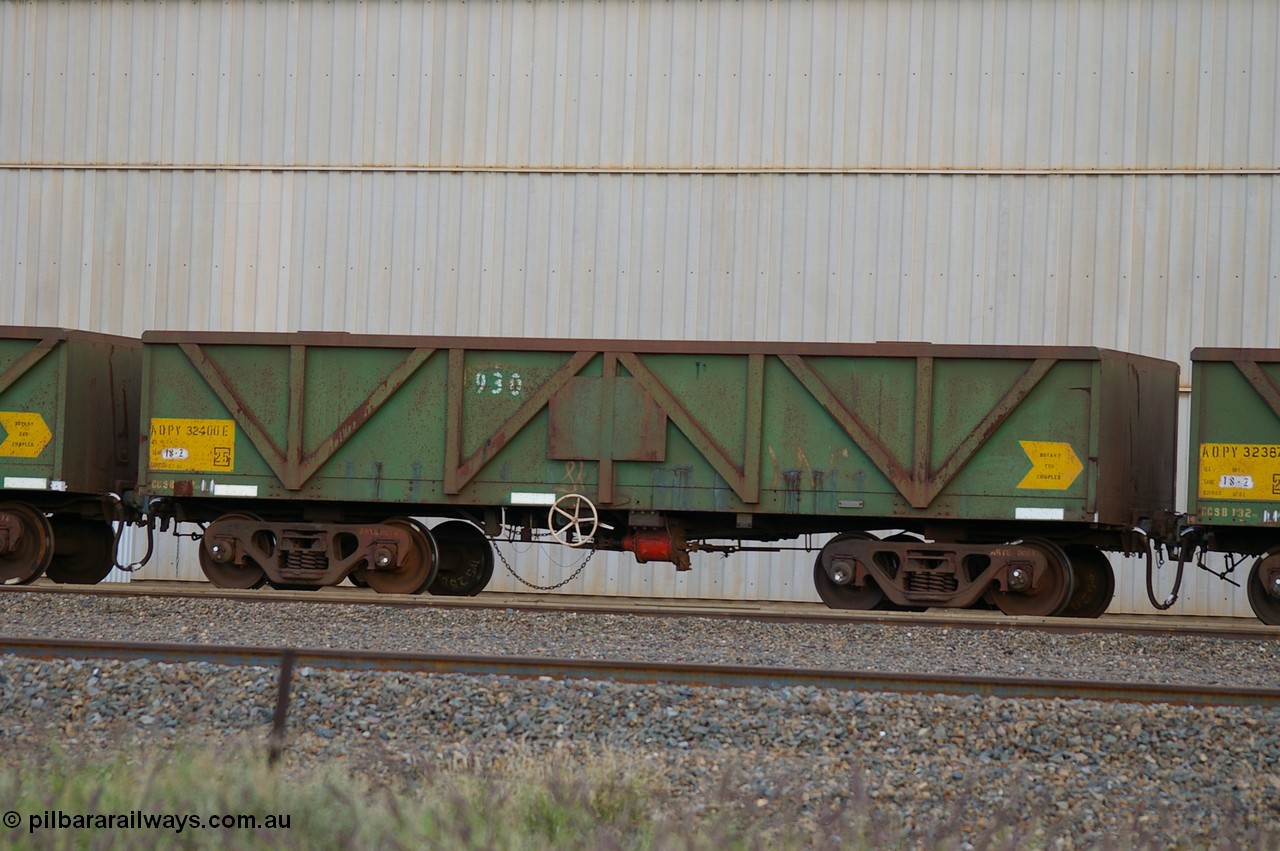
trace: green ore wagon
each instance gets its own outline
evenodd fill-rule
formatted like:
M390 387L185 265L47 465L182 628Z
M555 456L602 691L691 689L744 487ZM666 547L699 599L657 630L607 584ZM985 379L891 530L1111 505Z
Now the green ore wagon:
M136 340L58 328L0 327L0 583L27 584L46 574L57 582L96 583L107 575L115 563L115 539L111 521L130 519L120 496L133 487L138 467L137 411L141 380L141 343Z
M140 503L161 518L207 523L199 556L208 578L223 586L365 584L386 592L479 593L494 569L490 537L550 538L568 546L631 551L640 562L663 561L687 570L691 552L722 552L819 533L839 533L818 552L813 573L818 593L832 607L866 609L994 604L1009 614L1096 615L1109 603L1115 581L1103 551L1137 548L1140 528L1173 505L1178 367L1173 363L1092 348L595 341L165 332L145 334ZM421 517L444 519L428 530Z

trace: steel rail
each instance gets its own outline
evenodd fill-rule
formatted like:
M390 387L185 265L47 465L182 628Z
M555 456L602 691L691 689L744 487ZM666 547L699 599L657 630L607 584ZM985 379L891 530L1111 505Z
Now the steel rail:
M87 660L108 659L179 663L202 662L228 666L284 667L288 665L365 672L394 672L566 680L597 680L642 684L661 684L727 688L758 688L805 687L905 694L936 694L1048 700L1086 700L1212 706L1280 707L1280 689L1216 685L1089 681L1059 679L907 673L683 663L658 664L619 660L592 660L528 657L499 657L348 650L0 637L0 654L47 660L64 659Z
M1067 635L1100 634L1266 641L1280 640L1280 629L1247 619L1204 618L1193 621L1170 615L1133 616L1106 616L1101 619L1015 617L987 611L934 610L926 613L832 610L818 604L784 604L672 600L660 603L651 599L578 597L551 595L489 593L478 597L445 597L379 594L365 589L344 586L313 591L223 589L200 583L154 582L80 586L45 584L0 586L0 593L194 599L202 598L255 603L301 603L398 608L452 608L668 618L691 617L811 625L874 625L934 629L1031 631Z
M563 164L501 165L462 162L437 164L315 163L274 163L178 161L162 162L106 162L53 160L0 160L0 170L184 172L407 173L447 173L585 175L759 176L763 175L832 176L875 175L900 176L1051 176L1085 177L1140 176L1167 177L1190 176L1276 176L1280 170L1267 166L1223 167L1126 167L1120 166L1078 167L1025 167L965 165L950 167L924 166L843 166L827 165L805 166L666 166L638 165L632 166Z

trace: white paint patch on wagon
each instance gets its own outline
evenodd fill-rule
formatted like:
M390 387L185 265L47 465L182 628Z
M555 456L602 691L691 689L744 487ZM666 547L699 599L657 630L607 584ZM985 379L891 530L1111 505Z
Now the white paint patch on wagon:
M216 483L212 486L213 495L218 496L257 497L259 493L259 487L254 485L226 484Z
M35 477L22 477L8 476L4 478L4 489L27 490L48 490L48 479Z
M510 505L527 506L552 506L556 500L556 494L552 493L512 492L510 498Z
M1022 520L1064 520L1064 509L1060 508L1032 507L1017 507L1015 510L1015 519Z

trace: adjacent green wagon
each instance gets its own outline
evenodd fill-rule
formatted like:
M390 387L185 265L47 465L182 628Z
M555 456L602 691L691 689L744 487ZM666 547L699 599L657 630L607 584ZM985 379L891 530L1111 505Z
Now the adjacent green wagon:
M1280 625L1280 349L1199 348L1193 351L1192 385L1193 389L1186 524L1192 540L1212 551L1255 556L1247 582L1248 597L1255 613L1263 622Z
M0 583L29 583L46 574L58 582L94 583L107 576L115 562L113 520L127 518L121 496L134 487L137 470L137 423L141 376L141 343L136 340L57 328L0 327Z

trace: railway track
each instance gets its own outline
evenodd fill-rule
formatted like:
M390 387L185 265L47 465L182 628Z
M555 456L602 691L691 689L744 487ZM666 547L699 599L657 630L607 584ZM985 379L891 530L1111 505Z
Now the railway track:
M864 671L682 663L654 664L620 660L593 660L507 656L499 657L325 649L30 638L0 638L0 653L36 659L108 659L179 663L201 662L234 666L280 667L286 672L297 666L368 672L377 671L568 680L573 679L711 687L772 688L801 686L874 692L993 696L1005 698L1087 700L1210 706L1280 707L1280 689L1226 686L1069 680L1053 678L870 672Z
M307 591L262 589L240 591L198 582L136 582L87 586L64 585L43 581L28 586L0 585L0 594L92 595L110 597L212 599L260 603L291 602L395 608L457 608L651 617L690 617L800 624L880 624L938 629L1028 630L1065 635L1103 633L1251 640L1280 640L1280 629L1251 619L1189 618L1165 615L1108 615L1098 619L1012 617L995 611L938 609L921 613L833 610L820 604L593 597L520 593L488 593L475 597L379 594L362 588L336 587Z

